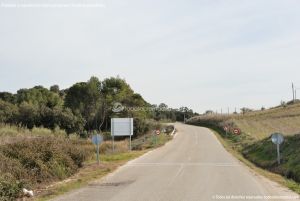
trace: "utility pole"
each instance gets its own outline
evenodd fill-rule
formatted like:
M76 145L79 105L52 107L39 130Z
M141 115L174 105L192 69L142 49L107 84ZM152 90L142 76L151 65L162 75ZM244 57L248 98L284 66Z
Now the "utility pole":
M300 88L295 87L295 102L297 99L297 90L300 89Z
M295 102L295 94L294 83L292 83L292 87L293 97L293 102Z
M228 115L230 115L229 106L228 108Z

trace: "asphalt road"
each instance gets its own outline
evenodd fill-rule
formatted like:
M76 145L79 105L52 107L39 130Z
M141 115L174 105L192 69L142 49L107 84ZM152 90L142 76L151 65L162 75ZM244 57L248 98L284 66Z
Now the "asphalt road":
M148 153L143 156L128 163L120 168L115 172L100 180L92 183L88 186L57 198L54 200L67 201L147 201L178 201L193 200L198 201L221 200L294 200L297 195L273 182L263 177L256 174L226 151L212 132L205 128L191 126L180 124L176 124L178 132L173 140L164 146ZM284 195L289 199L282 199Z

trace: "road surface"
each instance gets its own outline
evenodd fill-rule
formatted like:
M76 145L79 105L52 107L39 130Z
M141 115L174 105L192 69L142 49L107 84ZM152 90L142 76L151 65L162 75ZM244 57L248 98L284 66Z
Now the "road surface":
M57 198L54 201L142 201L194 201L225 200L226 196L232 200L265 200L296 200L297 195L273 182L256 174L226 151L212 132L205 128L198 127L181 124L176 124L178 132L173 140L164 146L148 153L141 157L132 161L121 167L117 171L98 181L92 183L88 186ZM264 196L273 196L271 197L262 197Z

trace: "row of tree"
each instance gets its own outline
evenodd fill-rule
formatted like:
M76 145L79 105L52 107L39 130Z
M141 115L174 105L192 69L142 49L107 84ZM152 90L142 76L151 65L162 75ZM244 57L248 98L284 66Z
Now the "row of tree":
M41 126L52 129L59 127L66 130L67 134L75 132L80 133L84 131L101 130L110 130L110 117L134 117L136 124L145 124L146 119L179 121L183 121L184 117L188 118L195 115L191 109L184 107L177 109L168 108L167 104L153 105L146 102L141 95L134 92L124 79L117 77L108 78L102 81L96 77L92 77L86 82L79 82L67 89L61 90L58 85L53 85L48 89L41 86L37 86L29 89L19 89L16 94L5 92L0 92L0 122L8 124L16 124L27 128L40 127ZM116 112L112 109L115 103L119 103L126 108L151 108L153 109L130 110L126 109Z

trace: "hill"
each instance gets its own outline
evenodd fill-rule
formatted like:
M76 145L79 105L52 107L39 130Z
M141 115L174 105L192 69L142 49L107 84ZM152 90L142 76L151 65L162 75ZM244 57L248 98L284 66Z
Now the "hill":
M207 115L202 115L194 117L188 120L188 124L195 124L212 125L221 129L226 125L229 125L237 127L241 129L243 133L251 137L255 140L260 140L270 136L270 134L276 132L280 132L286 135L294 135L300 132L300 103L280 106L266 110L248 112L244 114L222 115L213 115L215 114Z
M283 107L279 107L263 111L250 112L250 113L243 115L232 116L232 121L242 130L247 134L250 135L256 139L259 140L270 136L271 133L278 132L282 133L285 135L294 135L300 132L300 104L287 105Z

